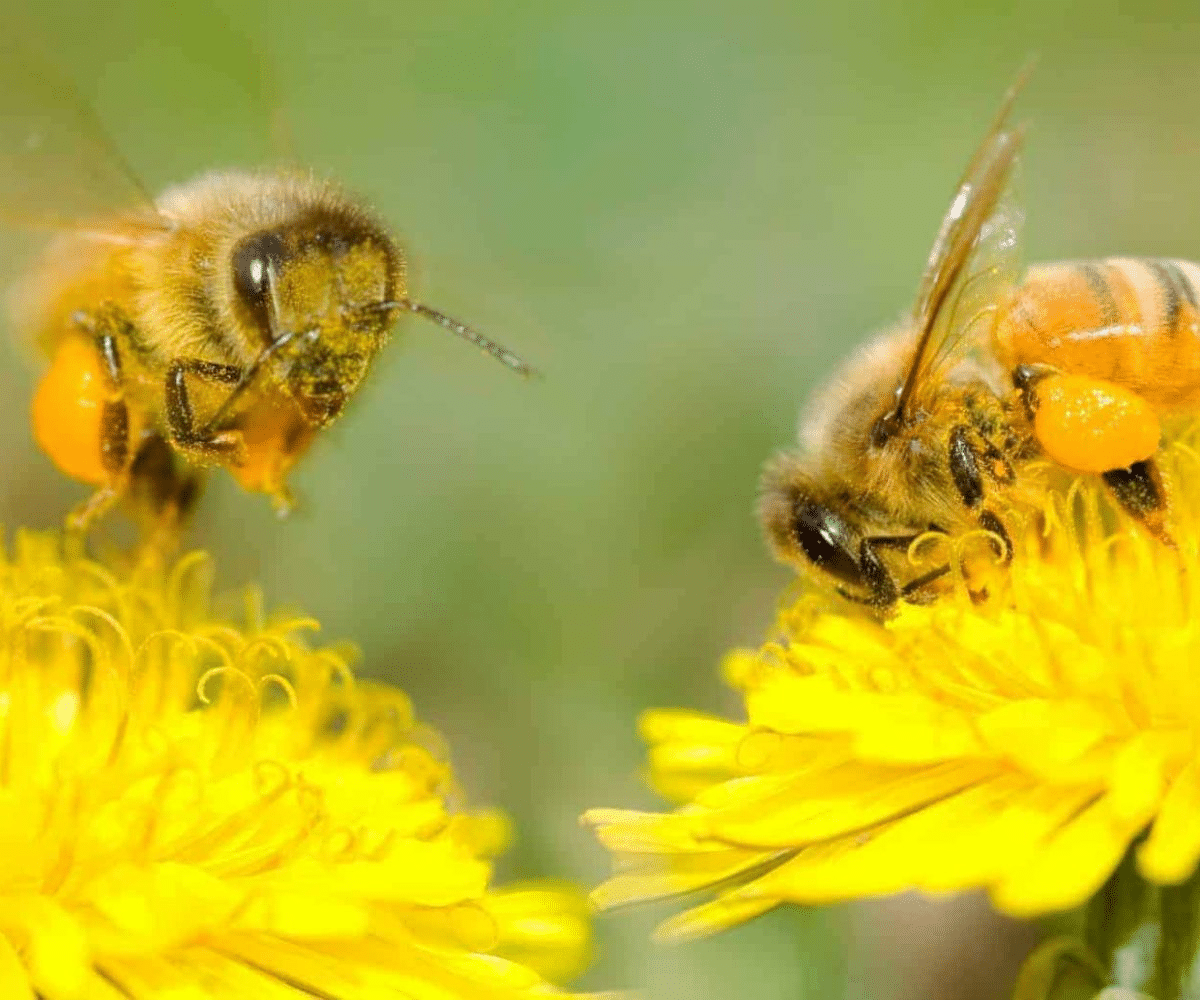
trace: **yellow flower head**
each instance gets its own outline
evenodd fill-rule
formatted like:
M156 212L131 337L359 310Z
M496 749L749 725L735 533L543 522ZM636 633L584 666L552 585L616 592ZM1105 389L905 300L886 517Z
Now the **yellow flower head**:
M684 711L650 711L641 722L658 788L687 803L669 815L598 809L586 817L615 856L616 874L594 894L601 906L707 890L714 898L663 924L662 936L685 937L719 930L786 901L817 903L919 888L933 893L986 886L1000 909L1020 917L1073 907L1098 890L1133 843L1142 875L1164 885L1188 878L1200 852L1200 458L1178 444L1167 461L1177 551L1120 522L1097 486L1087 482L1047 496L1046 507L1016 532L1017 553L1010 570L993 578L991 598L974 604L965 588L929 607L905 607L887 623L804 596L780 613L776 635L757 652L735 652L726 663L727 678L745 694L747 722L735 723Z
M501 846L506 830L500 816L456 813L447 802L455 787L435 734L418 725L402 692L355 680L338 649L313 649L299 638L311 620L264 620L251 600L241 625L219 622L210 612L205 558L189 556L167 574L119 574L89 561L63 560L55 538L23 534L0 563L0 992L6 1000L154 1000L349 998L515 998L552 991L533 968L558 976L576 967L586 946L587 924L578 899L551 889L490 890L488 856Z

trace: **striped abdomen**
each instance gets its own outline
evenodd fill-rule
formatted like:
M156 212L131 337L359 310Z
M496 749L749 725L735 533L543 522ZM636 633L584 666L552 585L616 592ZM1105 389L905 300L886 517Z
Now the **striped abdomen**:
M1115 258L1104 260L1051 264L1031 268L997 323L995 336L998 356L1009 369L1021 364L1047 364L1064 372L1104 379L1128 387L1155 406L1166 409L1200 407L1200 264L1174 260Z

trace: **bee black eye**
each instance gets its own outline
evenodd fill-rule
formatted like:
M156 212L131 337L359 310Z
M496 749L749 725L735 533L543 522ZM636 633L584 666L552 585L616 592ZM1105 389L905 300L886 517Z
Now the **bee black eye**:
M236 293L264 331L270 335L270 315L269 302L271 275L273 271L277 273L286 256L286 247L280 235L274 232L260 232L247 237L238 244L232 255L233 282Z
M807 558L826 572L849 584L859 585L864 582L861 570L852 552L853 539L851 530L843 518L830 509L811 501L801 500L795 505L792 523L793 536Z

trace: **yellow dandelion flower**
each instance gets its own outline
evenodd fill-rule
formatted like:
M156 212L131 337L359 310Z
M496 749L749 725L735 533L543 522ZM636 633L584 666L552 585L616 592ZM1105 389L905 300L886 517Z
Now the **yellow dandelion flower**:
M758 651L734 652L725 663L726 678L745 695L746 722L733 722L685 711L653 711L641 721L659 791L685 803L671 814L595 809L585 817L615 856L615 875L593 894L600 907L707 890L712 898L663 924L660 935L674 939L707 933L755 916L782 902L817 903L918 889L937 893L985 886L999 909L1022 918L1073 907L1097 893L1129 850L1143 879L1162 885L1180 883L1194 871L1200 850L1200 458L1179 444L1168 458L1177 551L1121 523L1100 491L1087 481L1048 496L1045 509L1016 532L1018 552L1009 572L997 577L991 599L975 605L961 592L927 607L905 606L886 623L806 595L781 612L775 635Z
M455 784L435 734L419 725L401 691L354 679L343 650L312 647L301 640L309 619L265 619L251 599L239 625L214 618L205 557L187 557L167 573L120 574L93 562L64 559L54 537L20 533L0 564L0 990L5 1000L162 1000L327 998L515 998L554 992L536 970L557 975L575 971L586 948L588 923L579 898L545 887L490 889L490 857L507 837L503 817L454 811Z

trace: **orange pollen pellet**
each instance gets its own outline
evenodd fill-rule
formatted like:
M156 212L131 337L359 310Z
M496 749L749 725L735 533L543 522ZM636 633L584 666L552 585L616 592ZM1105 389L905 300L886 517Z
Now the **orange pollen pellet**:
M32 402L32 425L34 437L39 446L65 474L86 483L100 486L110 478L102 463L101 442L101 426L104 404L112 392L96 349L84 339L71 336L61 340L50 366L40 381Z
M1152 406L1136 393L1117 384L1081 375L1052 375L1038 383L1034 430L1048 457L1067 468L1081 472L1098 473L1127 467L1152 456L1158 448L1161 434L1159 418Z

